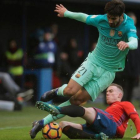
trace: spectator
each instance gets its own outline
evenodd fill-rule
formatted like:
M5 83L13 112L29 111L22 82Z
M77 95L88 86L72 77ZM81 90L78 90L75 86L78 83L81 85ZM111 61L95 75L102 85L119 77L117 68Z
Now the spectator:
M35 52L34 58L34 62L38 69L39 68L47 68L45 67L49 68L48 67L54 68L53 67L55 64L55 57L57 50L57 46L55 42L53 40L53 36L52 32L50 28L46 28L48 29L45 29L44 38L44 40L40 42Z
M25 90L26 89L21 89L13 80L9 74L4 72L0 72L0 82L1 88L4 88L5 92L6 93L0 93L0 100L7 100L14 101L15 105L15 110L21 110L22 107L20 103L25 101L27 101L31 99L33 95L33 89Z
M16 83L20 86L22 85L22 76L24 71L23 68L22 63L23 57L24 53L23 55L23 50L20 48L19 48L15 39L10 39L8 43L8 48L5 54L6 58L6 67L8 68L8 72L12 75Z

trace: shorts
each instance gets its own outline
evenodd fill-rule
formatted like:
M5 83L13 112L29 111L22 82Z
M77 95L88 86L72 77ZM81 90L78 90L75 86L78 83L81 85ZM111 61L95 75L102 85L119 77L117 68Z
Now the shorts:
M74 73L71 78L83 87L84 87L91 97L93 101L97 98L98 95L110 85L113 81L115 77L115 72L108 71L100 67L93 63L88 59L86 59L81 65Z
M112 138L116 135L117 127L116 123L114 121L113 116L108 113L107 112L100 109L95 108L95 109L97 113L96 117L93 123L89 125L90 124L84 124L82 125L83 129L83 131L84 131L91 134L99 134L101 132L105 133L105 134L111 138Z

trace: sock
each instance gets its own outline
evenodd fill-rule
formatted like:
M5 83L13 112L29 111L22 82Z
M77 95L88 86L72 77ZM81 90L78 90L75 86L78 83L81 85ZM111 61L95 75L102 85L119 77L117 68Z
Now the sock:
M67 126L65 126L62 131L63 133L71 139L94 139L95 137L95 135L93 134L87 133L82 130L75 128L69 125Z
M58 90L59 88L55 90L55 94L57 95Z
M60 113L63 114L67 115L71 117L80 117L84 116L85 112L85 109L83 107L74 105L68 105L70 106L59 107Z
M63 91L66 87L67 85L68 84L64 84L64 85L58 88L57 95L60 96L64 96Z
M44 122L44 126L49 123L57 120L65 116L64 114L60 114L56 116L52 116L50 113L49 115L44 118L43 117ZM69 100L59 105L59 107L61 107L71 105L70 101Z
M43 128L44 126L44 120L43 119L37 122L40 124Z

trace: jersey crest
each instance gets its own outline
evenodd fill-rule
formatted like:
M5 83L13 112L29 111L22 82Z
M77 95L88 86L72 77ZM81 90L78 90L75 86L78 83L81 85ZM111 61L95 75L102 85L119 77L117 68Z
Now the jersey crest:
M118 35L120 38L123 34L122 31L118 31Z
M98 16L99 15L94 15L90 18L94 18Z

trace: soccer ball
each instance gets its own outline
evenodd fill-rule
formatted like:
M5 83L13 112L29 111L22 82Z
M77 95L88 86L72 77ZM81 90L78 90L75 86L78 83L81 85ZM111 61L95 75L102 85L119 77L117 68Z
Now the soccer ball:
M53 122L51 123L50 123L44 126L44 128L42 130L42 134L45 139L60 139L60 138L62 134L62 130L59 125L60 124L58 124L54 122Z

